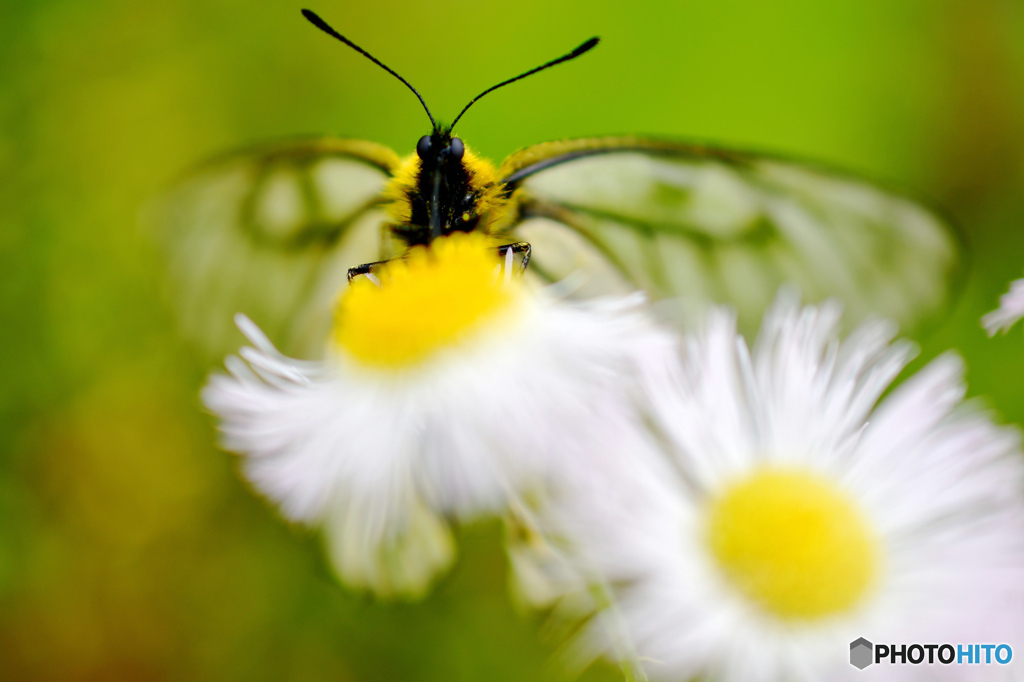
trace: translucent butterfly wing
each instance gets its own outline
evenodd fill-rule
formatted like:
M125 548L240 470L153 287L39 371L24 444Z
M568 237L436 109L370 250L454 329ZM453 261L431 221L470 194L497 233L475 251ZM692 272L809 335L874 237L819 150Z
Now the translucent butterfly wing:
M948 223L918 202L862 179L780 159L670 142L623 137L576 140L541 144L514 154L502 165L501 176L521 191L521 219L512 232L533 245L531 271L553 281L573 276L583 296L642 288L671 307L670 314L685 318L708 302L727 302L737 307L745 328L754 326L782 283L795 283L810 301L836 295L845 302L850 320L872 314L890 317L910 329L934 315L949 298L959 267L959 242Z
M391 149L366 141L325 139L282 142L232 154L204 165L168 192L154 209L154 222L168 250L173 299L178 306L186 334L217 355L237 349L241 338L233 327L234 314L241 311L253 319L283 351L303 357L320 356L329 326L332 301L345 284L349 266L379 259L385 244L381 232L384 216L381 193L399 159Z

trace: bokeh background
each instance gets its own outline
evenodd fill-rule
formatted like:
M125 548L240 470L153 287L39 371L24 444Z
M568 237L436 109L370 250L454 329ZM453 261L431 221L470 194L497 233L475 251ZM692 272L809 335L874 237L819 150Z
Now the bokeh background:
M327 132L379 141L407 154L428 126L412 94L377 68L308 26L294 2L241 0L0 0L0 680L80 681L531 680L559 679L544 619L521 612L508 600L499 529L485 525L464 530L460 564L422 605L379 604L336 585L314 534L288 526L239 479L232 456L216 450L211 419L200 410L197 393L209 366L201 355L178 341L170 307L161 295L159 250L138 224L146 203L185 168L214 153L268 138ZM380 4L319 0L312 8L416 84L438 115L449 120L469 98L493 83L555 56L597 33L605 42L591 55L483 99L460 125L461 137L495 160L524 145L560 137L633 132L689 137L819 159L922 191L958 219L972 248L970 275L948 318L922 338L924 359L954 347L967 357L971 389L1009 422L1024 422L1024 334L987 340L977 321L1024 266L1024 5L1017 0L698 0L625 3L620 0L408 1ZM587 680L617 679L614 668L598 665L585 673Z

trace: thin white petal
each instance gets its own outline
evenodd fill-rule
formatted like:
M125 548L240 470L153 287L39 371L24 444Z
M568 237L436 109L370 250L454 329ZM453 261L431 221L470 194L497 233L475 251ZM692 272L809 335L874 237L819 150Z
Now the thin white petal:
M982 317L982 324L990 336L994 336L999 331L1007 331L1019 320L1024 316L1024 279L1012 281L1009 291L1000 297L1000 305L998 309L989 313Z

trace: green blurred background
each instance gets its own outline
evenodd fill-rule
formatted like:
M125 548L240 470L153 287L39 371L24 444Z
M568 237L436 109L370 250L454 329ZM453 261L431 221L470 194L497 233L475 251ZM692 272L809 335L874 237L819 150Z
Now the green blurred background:
M518 612L507 599L505 564L496 527L466 530L459 566L422 605L382 605L345 591L332 580L315 535L288 526L240 480L232 457L215 449L211 420L199 408L197 392L209 367L176 338L172 314L161 295L159 252L138 225L142 208L174 175L210 154L263 139L310 133L333 133L379 141L407 154L428 124L412 95L380 70L307 25L294 2L225 0L1 0L0 10L0 679L81 681L490 680L558 679L543 619ZM977 324L1012 278L1024 275L1024 7L1016 0L806 0L624 3L620 0L360 3L323 0L312 8L416 84L439 117L449 120L470 97L499 80L553 57L596 33L605 43L585 58L481 100L460 126L460 135L484 155L498 160L518 147L557 137L634 132L698 138L819 159L923 191L959 219L973 248L971 277L948 319L923 340L925 358L954 346L968 358L971 393L987 399L1007 421L1024 422L1024 340L1019 330L990 342ZM596 666L586 679L616 679L613 668Z

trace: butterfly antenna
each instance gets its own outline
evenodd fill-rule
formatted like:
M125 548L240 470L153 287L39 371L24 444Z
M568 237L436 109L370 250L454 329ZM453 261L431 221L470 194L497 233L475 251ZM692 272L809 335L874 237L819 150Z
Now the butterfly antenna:
M413 86L396 72L350 40L340 34L310 9L301 9L302 13L305 18L322 31L347 45L364 56L399 80L413 92L421 103L431 121L433 128L437 130L437 125L423 98Z
M493 91L534 74L559 64L576 58L584 54L596 46L599 42L599 37L592 37L567 54L489 88L472 99L457 116L451 126L452 129L458 121L473 104L484 96Z

